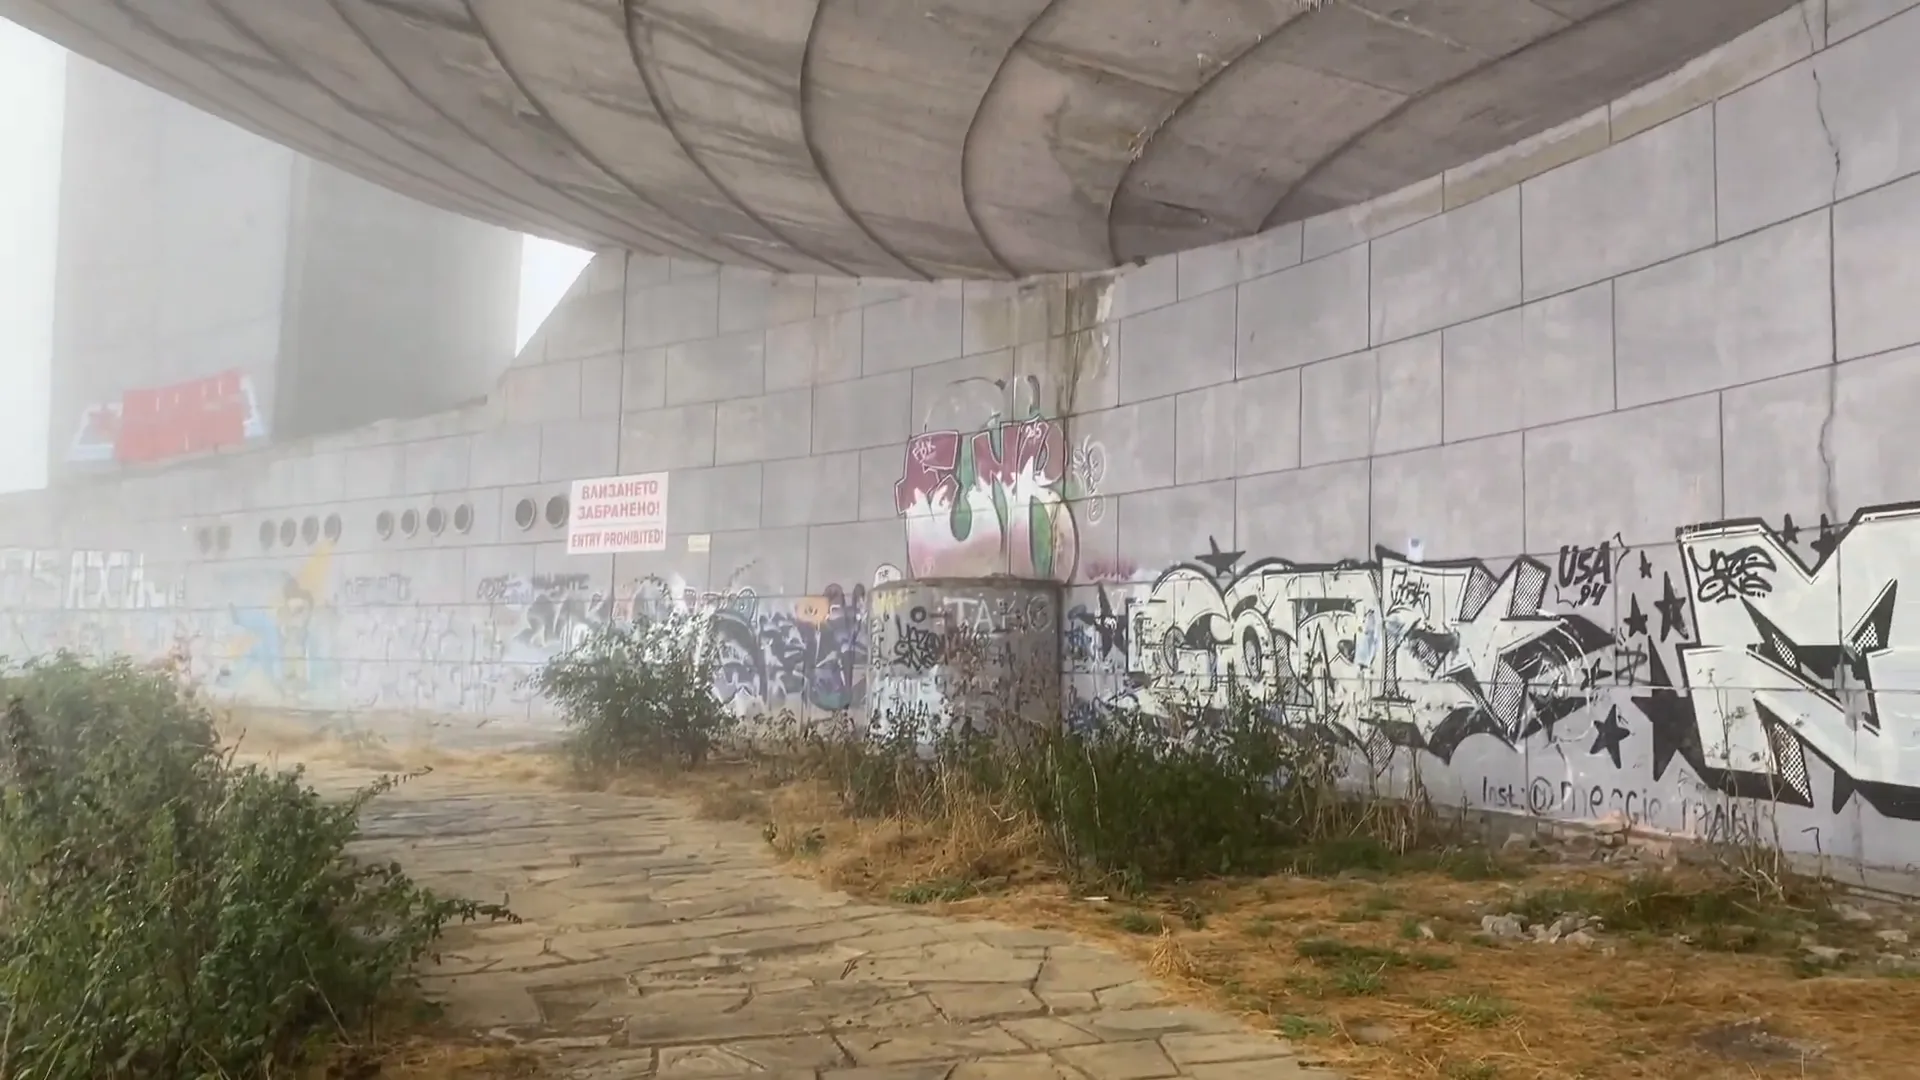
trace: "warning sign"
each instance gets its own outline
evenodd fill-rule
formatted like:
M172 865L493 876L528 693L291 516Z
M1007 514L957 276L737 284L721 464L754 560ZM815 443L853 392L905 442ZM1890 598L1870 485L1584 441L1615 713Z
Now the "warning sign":
M571 492L567 545L568 555L662 551L666 550L668 473L656 473L574 481Z

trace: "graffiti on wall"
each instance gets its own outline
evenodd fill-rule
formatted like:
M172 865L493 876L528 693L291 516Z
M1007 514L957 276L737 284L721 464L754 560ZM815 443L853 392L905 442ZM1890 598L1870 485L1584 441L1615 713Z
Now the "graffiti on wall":
M867 676L868 588L858 583L850 589L830 583L819 594L799 597L763 597L747 586L700 590L677 578L670 580L650 575L630 584L613 608L617 621L658 620L677 615L700 617L695 626L711 642L716 697L739 713L786 709L832 711L857 708L865 700Z
M983 722L1016 710L1035 723L1059 716L1058 597L1052 587L1006 580L955 583L901 582L876 591L872 611L873 691L869 723L883 731L895 714L921 713L926 719L944 722L962 717Z
M562 573L527 576L506 575L483 578L476 587L476 599L490 608L510 639L544 658L579 644L598 630L606 626L615 614L612 591L597 584L590 574Z
M1023 420L1005 420L997 412L979 429L922 432L907 443L902 475L895 485L895 510L906 522L909 566L912 577L984 577L998 575L1066 581L1072 577L1080 549L1067 484L1070 466L1064 424L1033 411ZM1104 475L1104 451L1098 467Z
M237 370L163 386L128 389L118 400L87 405L82 413L68 449L67 460L77 463L117 460L124 463L151 463L181 456L229 447L264 438L267 432L251 376Z
M291 573L268 572L264 590L254 581L230 583L227 595L265 594L262 602L246 604L228 602L229 629L215 639L216 686L284 702L306 702L325 687L335 661L332 609L329 598L332 558L330 545L325 544Z
M1382 547L1370 562L1302 564L1214 549L1140 586L1099 584L1064 620L1064 646L1072 670L1122 673L1126 685L1103 700L1165 713L1183 706L1221 708L1237 693L1264 704L1278 723L1326 725L1367 748L1411 749L1450 763L1465 740L1483 735L1516 750L1553 750L1570 776L1514 786L1488 780L1482 803L1540 813L1655 812L1666 790L1669 818L1705 828L1707 808L1673 794L1688 788L1837 814L1856 798L1888 819L1920 820L1920 650L1903 639L1918 586L1901 578L1920 565L1920 503L1863 509L1848 523L1811 531L1747 520L1683 527L1674 545L1632 550L1616 537L1561 549L1556 560L1519 557L1497 567L1475 560L1416 562ZM1580 782L1583 761L1615 775L1615 786Z
M44 549L0 548L0 610L31 609L58 609L81 611L143 610L185 607L184 584L178 577L151 572L144 554L132 551L83 549L65 552Z
M861 703L866 693L868 590L858 583L849 591L831 584L820 595L795 599L784 603L762 601L749 593L714 607L713 630L716 694L740 711L812 708L827 711L849 709Z
M1536 560L1519 558L1498 576L1480 562L1415 563L1383 548L1374 562L1311 566L1264 558L1241 566L1242 553L1216 550L1163 573L1127 613L1123 631L1112 609L1080 621L1102 635L1103 650L1124 641L1128 670L1143 677L1140 704L1161 711L1175 701L1220 708L1236 690L1271 706L1288 722L1325 724L1431 752L1444 760L1469 735L1486 733L1513 744L1588 703L1580 684L1588 669L1585 659L1610 647L1613 636L1581 615L1548 613L1542 606L1553 570Z
M1653 672L1654 689L1642 706L1654 728L1656 770L1677 755L1730 788L1804 806L1816 805L1807 756L1819 757L1834 775L1829 808L1837 814L1857 795L1887 817L1920 821L1920 679L1920 652L1911 636L1913 584L1900 588L1906 571L1920 568L1920 503L1864 509L1844 529L1827 529L1805 560L1786 534L1754 519L1684 529L1678 540L1693 617L1692 638L1677 646L1677 679L1663 669ZM1636 624L1639 633L1664 632L1671 622L1663 613L1657 632Z

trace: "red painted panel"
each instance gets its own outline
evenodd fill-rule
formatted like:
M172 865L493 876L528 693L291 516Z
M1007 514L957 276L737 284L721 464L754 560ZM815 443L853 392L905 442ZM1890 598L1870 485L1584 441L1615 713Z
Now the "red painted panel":
M115 443L116 458L123 463L148 463L244 443L248 404L240 371L229 371L213 376L156 388L129 390L123 394L119 433Z

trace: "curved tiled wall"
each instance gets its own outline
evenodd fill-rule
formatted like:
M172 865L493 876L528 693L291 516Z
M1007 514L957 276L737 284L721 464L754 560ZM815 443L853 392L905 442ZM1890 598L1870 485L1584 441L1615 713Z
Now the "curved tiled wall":
M692 603L727 613L727 695L792 708L858 705L870 670L866 600L878 580L1010 573L1069 581L1063 643L1078 704L1213 691L1229 669L1290 715L1328 718L1367 740L1411 746L1440 798L1565 818L1625 817L1702 835L1746 827L1752 808L1717 792L1773 795L1791 844L1876 864L1908 864L1920 846L1920 481L1906 440L1920 397L1920 10L1886 0L1806 4L1611 108L1375 203L1108 277L930 285L774 276L613 254L599 257L490 401L465 411L0 505L0 653L69 646L157 655L182 639L207 683L242 699L308 708L415 710L507 727L548 723L517 681L580 628L645 607ZM667 551L569 558L564 541L570 480L660 470L670 475ZM955 616L990 623L1017 615L981 604Z

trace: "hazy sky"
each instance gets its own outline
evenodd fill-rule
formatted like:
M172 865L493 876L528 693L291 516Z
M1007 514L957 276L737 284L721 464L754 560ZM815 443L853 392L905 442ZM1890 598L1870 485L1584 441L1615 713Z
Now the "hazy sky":
M45 486L48 439L48 370L51 348L58 170L64 90L64 54L59 49L0 18L0 116L0 240L0 492Z
M592 257L592 253L540 238L528 236L523 239L522 271L516 352L523 346L557 304Z
M0 172L0 493L45 486L49 440L48 404L65 65L64 50L0 18ZM529 236L524 243L517 351L548 315L590 259L590 253Z

